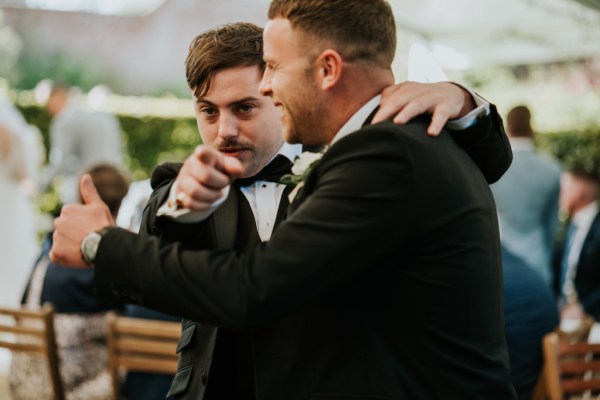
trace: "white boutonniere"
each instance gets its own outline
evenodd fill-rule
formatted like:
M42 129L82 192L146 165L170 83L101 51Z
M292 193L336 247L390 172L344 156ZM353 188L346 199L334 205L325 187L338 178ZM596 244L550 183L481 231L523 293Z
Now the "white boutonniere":
M291 171L293 173L283 175L280 182L283 184L290 186L295 186L293 190L288 197L290 204L304 184L304 181L312 168L322 157L326 149L321 152L304 152L297 156L292 166Z

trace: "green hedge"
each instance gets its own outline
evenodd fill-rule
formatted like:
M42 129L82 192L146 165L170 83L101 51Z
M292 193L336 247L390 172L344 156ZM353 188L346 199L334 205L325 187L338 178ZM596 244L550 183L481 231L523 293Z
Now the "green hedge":
M568 171L572 171L600 179L600 126L579 131L556 132L537 135L537 142L540 148L557 158L562 164L564 169Z
M156 165L168 161L183 161L201 141L194 118L166 119L168 118L146 117L141 118L122 115L118 115L121 124L123 138L126 145L126 165L134 180L143 179L149 177L152 170ZM41 130L47 151L49 148L49 130L50 118L44 109L37 107L20 107L21 112L29 123L36 126Z

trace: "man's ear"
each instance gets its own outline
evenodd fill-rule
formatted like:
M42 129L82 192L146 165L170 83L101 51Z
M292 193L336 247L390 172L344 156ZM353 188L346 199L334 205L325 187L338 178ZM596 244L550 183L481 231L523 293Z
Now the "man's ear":
M323 91L327 91L334 87L337 84L341 77L342 69L342 59L339 53L332 49L324 50L319 57L317 62L319 67L319 75L321 88Z

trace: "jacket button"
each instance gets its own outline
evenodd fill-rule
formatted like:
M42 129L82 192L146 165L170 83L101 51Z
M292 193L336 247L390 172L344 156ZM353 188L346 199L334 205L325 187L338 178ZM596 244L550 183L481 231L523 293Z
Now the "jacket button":
M201 381L203 385L206 385L207 381L207 375L204 371L201 375Z

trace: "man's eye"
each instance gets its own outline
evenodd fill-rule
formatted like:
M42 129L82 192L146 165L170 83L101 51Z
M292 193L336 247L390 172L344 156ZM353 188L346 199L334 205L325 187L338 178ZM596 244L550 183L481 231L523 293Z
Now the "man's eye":
M200 111L201 113L207 117L215 116L217 114L217 110L213 108L202 108Z
M255 107L251 105L240 105L237 109L238 112L246 114L251 112Z

